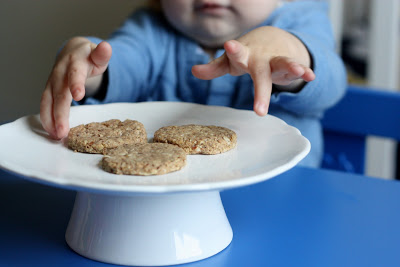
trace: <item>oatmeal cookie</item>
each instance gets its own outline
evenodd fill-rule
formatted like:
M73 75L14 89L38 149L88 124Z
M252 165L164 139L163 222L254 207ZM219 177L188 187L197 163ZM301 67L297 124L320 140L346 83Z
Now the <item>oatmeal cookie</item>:
M109 149L105 150L105 155L101 162L101 166L105 171L117 174L134 175L159 175L164 174L182 169L186 164L186 154L184 150L177 146L163 143L148 143L144 144L140 144L124 145L114 149Z
M237 142L237 136L235 132L227 128L218 126L209 126L190 124L191 125L175 126L169 126L163 127L157 130L154 135L154 142L167 143L176 145L184 149L187 154L209 154L207 155L223 153L235 147Z
M122 122L117 119L113 119L103 122L94 122L84 125L80 125L70 129L68 136L68 146L69 148L78 152L95 153L103 153L104 149L114 148L124 144L147 143L147 133L142 123L134 120L126 120Z

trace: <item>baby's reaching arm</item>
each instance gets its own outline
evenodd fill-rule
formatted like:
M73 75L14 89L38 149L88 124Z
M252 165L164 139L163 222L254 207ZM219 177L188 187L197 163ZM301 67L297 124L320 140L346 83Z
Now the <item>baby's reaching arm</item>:
M97 45L82 37L75 37L68 41L58 56L52 70L43 93L40 105L40 117L43 127L50 135L53 139L60 139L66 136L69 130L69 112L72 99L79 101L85 96L91 96L95 94L99 88L102 80L102 75L107 68L112 52L111 46L107 43L103 42Z
M241 37L237 40L228 41L224 44L225 52L222 56L204 65L197 65L192 68L193 74L198 78L207 80L222 76L228 73L235 76L242 75L248 72L251 76L255 87L254 111L259 115L262 116L267 114L272 90L272 84L278 85L281 91L297 91L302 88L304 82L308 82L315 79L314 73L311 69L311 59L308 51L304 44L292 34L278 28L269 26L264 26L251 31Z

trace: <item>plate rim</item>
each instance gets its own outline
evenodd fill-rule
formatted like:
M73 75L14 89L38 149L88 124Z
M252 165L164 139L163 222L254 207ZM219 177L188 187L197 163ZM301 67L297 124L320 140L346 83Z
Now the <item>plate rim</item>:
M52 179L40 177L41 176L34 173L27 174L27 169L21 169L24 171L15 171L16 166L4 164L0 158L0 167L6 171L11 173L18 177L31 181L43 184L70 190L98 192L116 194L130 195L145 194L159 194L183 192L194 192L215 190L220 191L239 187L246 186L264 181L274 177L296 166L310 151L311 145L308 139L302 135L298 129L288 124L281 119L268 113L266 116L272 117L282 125L288 127L302 137L306 144L305 148L299 153L284 164L273 169L267 172L256 175L248 176L238 179L203 183L181 184L159 185L127 185L100 183L93 183L81 180L78 184L74 179L72 183L65 178L57 177ZM229 109L235 112L246 112L253 113L253 111L221 106L206 105L195 103L167 101L153 101L151 102L141 102L133 103L125 102L101 104L76 106L72 106L71 109L83 109L97 107L103 107L106 105L155 105L162 103L168 105L179 105L196 106L202 108L211 108L224 110ZM39 114L34 114L21 117L11 122L0 125L0 129L5 126L14 124L33 117L39 118Z

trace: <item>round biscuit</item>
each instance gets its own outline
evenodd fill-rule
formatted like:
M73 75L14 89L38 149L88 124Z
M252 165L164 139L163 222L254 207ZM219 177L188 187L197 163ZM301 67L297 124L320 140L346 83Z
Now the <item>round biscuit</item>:
M83 125L83 124L70 129L68 136L68 147L73 150L78 152L93 153L103 153L103 150L117 147L124 144L147 143L147 134L143 124L134 120L126 120L122 122L117 119L113 119L103 122L94 122Z
M236 146L237 140L237 136L235 132L227 128L219 126L210 126L191 124L190 125L174 126L169 126L163 127L157 130L154 135L154 142L167 143L176 145L184 149L187 154L205 154L209 155L223 153L232 149Z
M102 159L101 165L104 170L111 173L130 175L159 175L164 174L182 169L186 164L186 153L179 147L174 145L159 143L147 143L145 144L140 144L124 145L114 149L106 150L105 155Z

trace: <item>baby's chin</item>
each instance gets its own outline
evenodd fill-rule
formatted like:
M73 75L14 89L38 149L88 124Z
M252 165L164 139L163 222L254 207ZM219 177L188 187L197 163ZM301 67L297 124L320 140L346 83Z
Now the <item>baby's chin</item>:
M200 39L198 40L194 40L201 45L203 47L213 49L218 49L222 48L225 42L229 40L222 39L224 40L210 40Z
M202 46L204 47L213 48L222 48L225 42L233 39L237 39L241 35L240 33L224 32L220 31L220 32L213 30L215 31L207 31L195 32L188 34L189 36Z

